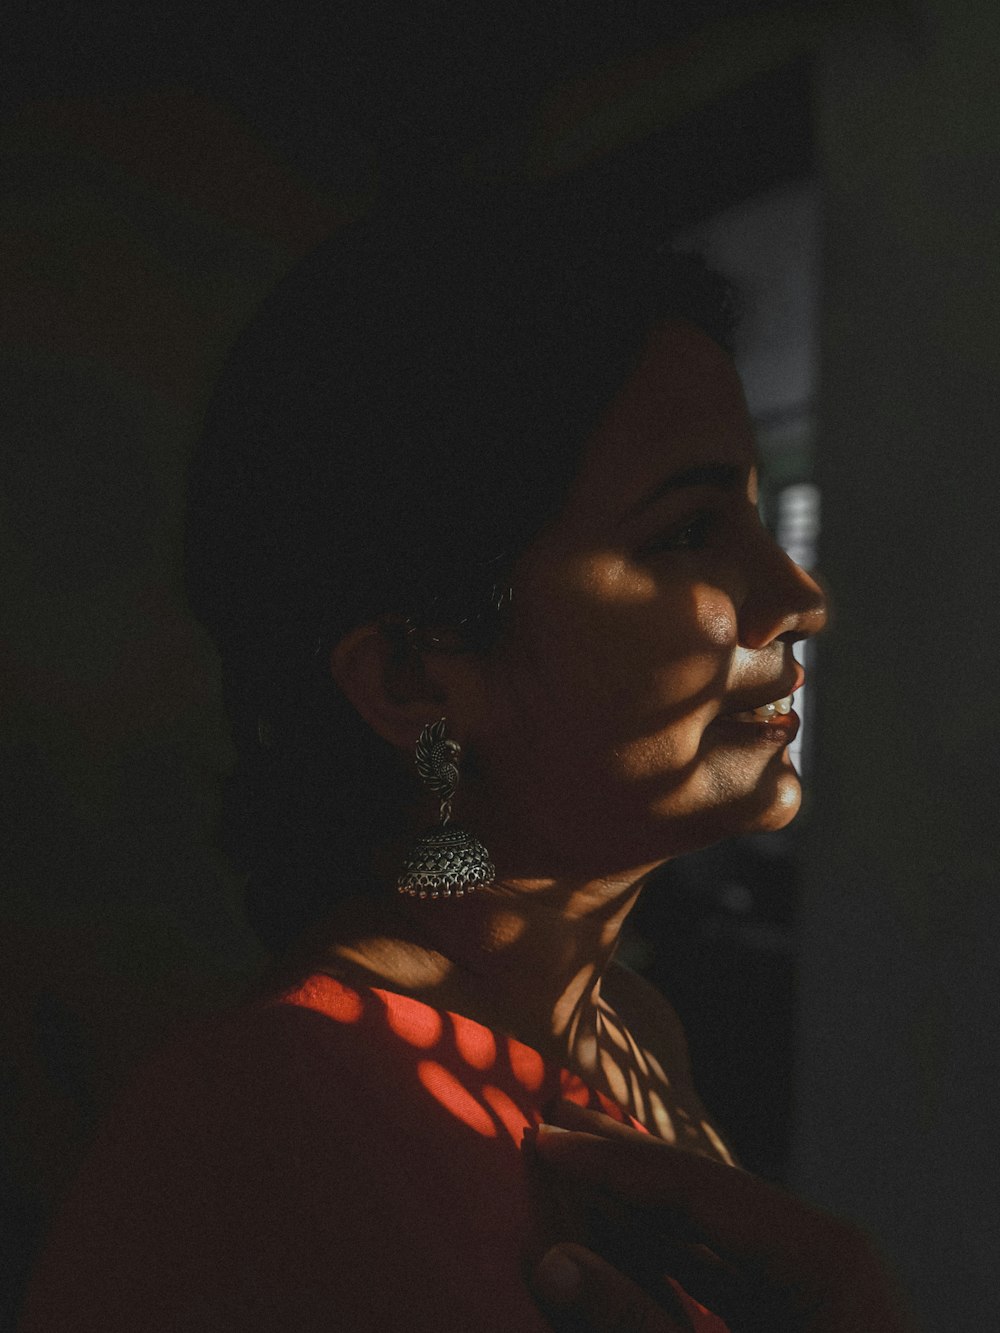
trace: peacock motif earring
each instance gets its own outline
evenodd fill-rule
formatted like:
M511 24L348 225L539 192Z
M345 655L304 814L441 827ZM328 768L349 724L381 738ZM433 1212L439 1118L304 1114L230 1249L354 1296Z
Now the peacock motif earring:
M399 892L423 899L461 897L479 887L491 884L495 877L495 868L485 847L466 830L450 824L452 803L460 778L458 765L461 755L461 745L445 735L446 719L442 718L437 722L424 727L416 746L416 768L423 782L440 800L440 826L423 835L414 846L404 862L397 886Z

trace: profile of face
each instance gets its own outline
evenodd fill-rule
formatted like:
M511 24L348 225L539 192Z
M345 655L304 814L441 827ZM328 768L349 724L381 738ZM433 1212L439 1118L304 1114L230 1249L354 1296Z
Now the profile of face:
M800 784L787 752L798 720L793 712L769 722L749 717L747 711L788 697L802 680L792 645L822 628L826 618L823 591L776 543L758 517L755 444L741 384L728 354L696 326L676 320L653 332L638 369L599 422L562 512L525 552L514 571L511 625L496 651L476 663L476 680L459 712L462 740L475 753L474 775L458 812L492 850L502 871L533 877L610 875L649 865L737 834L778 829L793 819L800 802Z

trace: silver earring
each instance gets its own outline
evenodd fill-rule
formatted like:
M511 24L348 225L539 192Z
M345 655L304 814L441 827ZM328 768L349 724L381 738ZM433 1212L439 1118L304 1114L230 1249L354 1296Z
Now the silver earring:
M462 750L457 742L445 736L446 719L424 727L416 746L416 768L424 784L440 798L440 826L421 837L407 856L397 886L399 892L423 899L461 897L479 887L491 884L495 877L495 868L484 846L466 830L449 824L453 799L459 780L458 763Z

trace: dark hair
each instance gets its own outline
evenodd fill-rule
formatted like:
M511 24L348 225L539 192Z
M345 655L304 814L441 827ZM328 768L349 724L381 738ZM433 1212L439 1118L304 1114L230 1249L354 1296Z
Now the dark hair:
M252 925L267 946L277 952L341 896L366 889L374 844L396 829L411 781L395 753L364 724L329 677L329 649L349 628L378 619L409 639L435 626L455 626L463 650L488 653L508 614L507 580L519 554L560 507L596 421L635 368L652 327L671 317L686 317L727 347L737 318L733 290L697 257L673 253L648 220L564 191L526 189L496 197L388 207L346 227L295 268L266 300L228 358L190 472L185 559L188 600L217 643L238 763L223 815L237 861L248 874L247 905Z

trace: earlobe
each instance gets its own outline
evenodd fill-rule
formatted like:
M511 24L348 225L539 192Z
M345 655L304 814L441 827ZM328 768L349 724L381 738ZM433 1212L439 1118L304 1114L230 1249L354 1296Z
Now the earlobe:
M376 623L351 629L333 648L330 657L331 674L345 696L373 730L390 744L405 751L412 750L416 738L429 719L444 711L442 694L427 677L421 657L416 652L403 654Z

